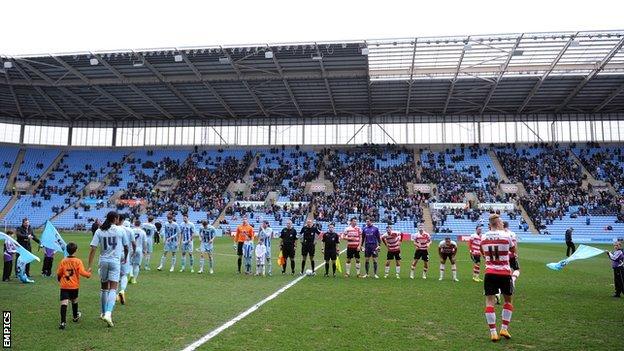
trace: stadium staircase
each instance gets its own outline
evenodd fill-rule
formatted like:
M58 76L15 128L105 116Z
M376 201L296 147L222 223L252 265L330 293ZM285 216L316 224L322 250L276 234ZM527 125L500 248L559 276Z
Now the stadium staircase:
M68 211L73 209L80 204L87 194L87 188L90 184L86 184L79 192L79 196L76 201L75 201L49 219L52 223L55 220L60 217ZM118 170L114 169L110 169L112 170L100 181L104 184L100 189L106 189L112 181L114 176L117 174ZM124 164L134 156L130 153L124 157L120 163L120 169L122 169Z
M421 209L423 209L423 218L425 231L429 233L434 233L434 231L432 217L430 208L427 206L425 206Z
M48 175L56 168L59 163L63 158L65 154L65 151L60 151L59 153L53 161L45 171L41 175L37 181L33 183L29 189L29 192L32 192L36 190L40 185L43 181L45 179L47 179Z
M15 183L15 180L19 172L21 166L24 160L26 149L22 148L21 148L18 153L9 175L9 179L7 182L4 190L7 191L12 191L13 188Z
M248 196L251 192L251 173L258 165L259 158L259 154L260 153L256 152L245 172L243 178L244 183L247 185L245 190L242 196ZM232 207L236 200L233 196L229 196L230 200L223 209L212 224L213 226L218 227L222 220L225 218L227 210ZM237 187L236 183L233 180L228 186L225 193L232 193L231 189Z
M35 191L44 179L46 179L49 173L53 171L63 157L65 153L64 151L61 151L50 165L29 188L27 192L31 193ZM11 181L7 182L7 191L11 189L21 166L23 162L26 151L25 149L21 149L18 155L10 176ZM13 194L11 198L4 208L0 212L0 220L4 219L7 214L13 207L19 199L17 194Z
M488 153L495 167L503 182L510 183L510 181L503 168L495 152L490 149ZM535 226L532 220L524 208L521 203L517 202L516 205L521 210L521 214L523 218L529 226L529 231L533 234L539 234L539 232ZM518 190L517 195L522 196L527 193L525 187L520 181L519 183L515 183ZM499 188L497 191L501 191Z
M598 180L585 168L583 164L579 158L575 153L568 149L568 153L570 157L580 168L585 178L583 179L581 187L584 189L588 189L588 184L592 184L594 186L600 186L605 188L613 195L618 195L618 193L611 183Z

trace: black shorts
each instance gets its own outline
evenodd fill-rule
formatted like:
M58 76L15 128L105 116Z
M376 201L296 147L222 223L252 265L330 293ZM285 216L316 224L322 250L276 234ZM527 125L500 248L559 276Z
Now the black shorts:
M60 292L60 300L74 300L78 298L79 293L79 289L61 289Z
M356 259L360 259L360 251L355 248L347 248L347 259L356 258Z
M481 255L471 255L471 260L476 264L480 264L481 259Z
M484 279L484 294L487 296L495 295L500 292L504 295L513 295L514 290L512 281L512 277L509 275L485 274Z
M401 260L400 251L392 252L388 251L390 252L387 252L387 260L397 260L397 261Z
M378 251L376 250L378 246L379 245L365 245L365 256L366 258L373 257L375 258L378 257Z
M242 256L243 254L243 244L245 243L241 242L237 242L237 254L238 256Z
M292 246L283 246L282 249L282 254L284 258L289 258L294 259L295 255L295 248Z
M429 260L429 255L428 250L416 250L414 256L414 260L418 260L421 259L426 262L430 261Z
M337 257L337 251L335 250L325 250L324 255L324 260L327 261L331 260L335 261Z
M510 257L509 262L510 264L510 268L513 270L520 270L519 263L517 257Z
M448 259L454 261L454 257L455 255L451 253L441 253L440 256L442 261L444 261Z
M308 256L306 255L313 256L314 256L315 252L315 245L313 244L304 244L306 245L302 245L301 254L304 256Z

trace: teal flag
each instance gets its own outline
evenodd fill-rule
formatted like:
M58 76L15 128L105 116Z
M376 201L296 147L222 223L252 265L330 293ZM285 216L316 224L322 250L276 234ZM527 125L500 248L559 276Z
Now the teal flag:
M4 240L12 243L15 247L18 254L19 254L18 263L21 262L25 264L32 262L33 260L40 261L40 259L36 256L24 248L15 240L13 238L2 232L0 232L0 240Z
M546 266L551 269L559 271L563 269L566 265L573 261L578 260L586 259L602 254L607 251L590 246L581 244L573 254L567 258L555 263L548 263Z
M40 239L41 241L41 245L49 249L53 250L57 252L63 252L66 258L68 255L66 249L66 243L63 239L60 234L50 221L46 221L46 223Z

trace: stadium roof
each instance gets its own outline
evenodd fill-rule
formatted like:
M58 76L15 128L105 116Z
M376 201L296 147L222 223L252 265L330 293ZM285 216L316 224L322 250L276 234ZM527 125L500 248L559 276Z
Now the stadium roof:
M464 115L557 113L601 113L624 112L624 30L612 31L534 33L346 41L342 42L263 44L240 46L217 46L88 52L26 56L0 56L0 115L25 120L99 120L103 121L232 118L294 118L323 116Z

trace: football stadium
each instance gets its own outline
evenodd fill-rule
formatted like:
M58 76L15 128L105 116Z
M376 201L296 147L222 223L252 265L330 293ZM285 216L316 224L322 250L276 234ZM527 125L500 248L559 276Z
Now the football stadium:
M624 336L624 236L624 29L576 30L421 36L379 39L272 41L250 44L183 46L152 48L109 49L40 54L0 54L0 235L4 254L0 301L3 313L3 348L28 350L617 350Z

